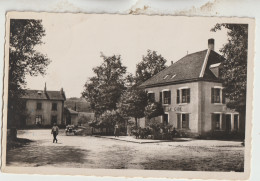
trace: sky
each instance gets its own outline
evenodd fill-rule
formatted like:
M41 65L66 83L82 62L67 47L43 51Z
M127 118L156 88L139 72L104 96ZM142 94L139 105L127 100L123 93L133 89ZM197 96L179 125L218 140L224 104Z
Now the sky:
M63 88L67 98L72 97L80 97L83 90L85 82L94 75L92 69L101 64L103 60L100 56L102 51L106 56L117 55L121 55L123 65L127 67L127 71L135 75L136 64L142 61L142 56L146 55L148 49L157 51L157 53L162 55L167 61L167 65L170 65L171 61L175 62L189 53L200 51L208 48L208 38L215 38L215 51L219 53L219 51L227 41L226 29L216 32L211 32L210 29L217 23L222 23L222 18L210 18L167 16L129 15L81 14L59 14L51 13L43 14L43 13L36 17L41 20L45 29L46 36L42 38L43 44L36 47L37 50L47 55L51 62L47 67L45 76L30 77L26 76L27 88L42 90L46 81L47 86L47 90L59 90Z

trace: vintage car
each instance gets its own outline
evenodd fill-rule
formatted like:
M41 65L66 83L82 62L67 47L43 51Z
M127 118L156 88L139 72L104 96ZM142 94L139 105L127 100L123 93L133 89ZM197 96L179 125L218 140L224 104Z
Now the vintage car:
M67 136L71 135L75 135L76 134L76 130L74 125L67 125L65 131L65 132Z
M67 126L66 127L65 131L67 136L74 135L82 135L82 131L83 133L86 128L82 126L69 125Z

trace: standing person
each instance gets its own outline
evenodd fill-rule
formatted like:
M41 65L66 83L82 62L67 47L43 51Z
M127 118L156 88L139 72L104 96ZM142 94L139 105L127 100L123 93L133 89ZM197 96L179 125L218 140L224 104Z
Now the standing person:
M58 138L56 138L59 132L59 129L57 125L55 124L57 123L54 123L52 129L51 134L53 134L53 144L56 140L56 144L58 140L56 139Z
M119 137L119 127L117 123L116 124L114 128L114 133L115 137Z

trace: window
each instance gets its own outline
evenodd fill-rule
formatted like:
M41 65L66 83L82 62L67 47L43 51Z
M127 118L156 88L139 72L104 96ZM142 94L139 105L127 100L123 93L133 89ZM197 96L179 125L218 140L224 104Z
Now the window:
M162 103L162 92L160 92L160 97L159 102Z
M189 114L185 113L187 114L177 114L177 128L180 129L189 129Z
M182 103L190 103L190 89L188 88L184 88L186 89L177 89L177 104Z
M148 93L148 101L153 102L155 102L155 93Z
M164 99L163 104L171 104L171 91L164 91L163 94L163 101Z
M35 124L37 125L41 125L42 123L42 115L36 115Z
M181 114L177 114L177 128L180 129L181 129Z
M182 128L185 129L189 129L189 114L182 114Z
M222 100L221 102L221 88L212 88L211 91L211 102L214 103L220 103L224 101Z
M164 114L163 117L163 123L164 125L168 125L168 114Z
M57 116L55 115L51 117L51 122L52 124L56 123L57 125Z
M236 113L234 116L234 130L236 130L237 132L238 128L238 115Z
M57 110L57 103L52 103L52 110L55 111Z
M163 79L165 79L170 75L167 75L169 74L165 75Z
M41 110L42 108L42 103L37 103L37 110Z
M220 124L220 117L221 119L220 114L212 114L212 129L215 130L220 130L221 129Z

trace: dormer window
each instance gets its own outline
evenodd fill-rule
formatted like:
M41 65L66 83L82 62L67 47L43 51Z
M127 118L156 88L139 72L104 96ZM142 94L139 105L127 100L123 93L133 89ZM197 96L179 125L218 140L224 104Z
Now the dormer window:
M167 75L169 74L165 75L163 79L165 79L170 75Z
M219 78L219 71L221 63L218 63L210 65L209 69L210 69L213 74L218 78Z
M173 75L172 75L171 79L175 78L176 74L175 74Z

